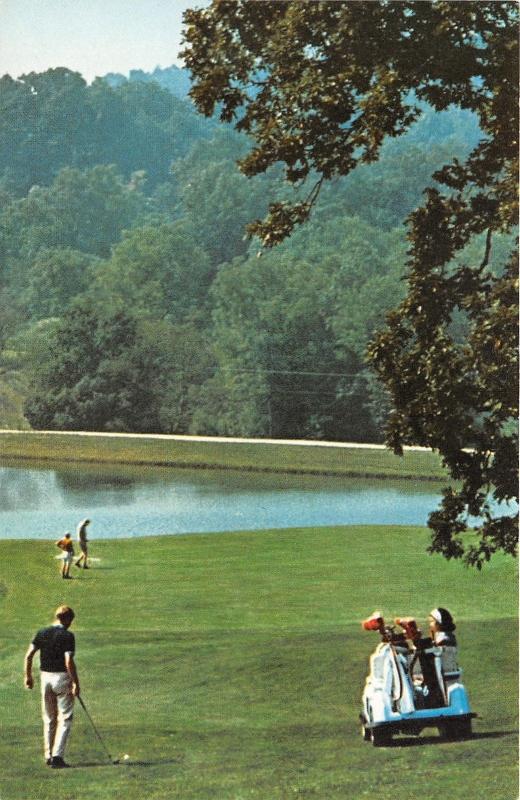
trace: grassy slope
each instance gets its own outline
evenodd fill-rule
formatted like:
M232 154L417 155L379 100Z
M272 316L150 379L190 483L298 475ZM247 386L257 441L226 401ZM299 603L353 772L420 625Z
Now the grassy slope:
M516 794L516 632L515 562L498 556L481 574L424 554L428 533L420 529L351 527L94 542L93 550L102 560L67 584L59 580L51 546L43 542L0 542L0 563L4 564L4 592L0 600L2 720L0 798L7 800L104 800L120 796L130 800L158 799L283 800L289 798L410 800L429 799L515 800ZM357 717L368 658L377 637L360 630L359 620L377 607L388 615L412 613L424 619L431 606L446 604L457 615L460 657L472 704L482 717L475 724L476 738L460 743L441 742L435 730L380 751L360 740ZM41 763L38 695L21 689L21 658L33 631L46 622L53 608L65 600L78 612L75 627L85 701L115 756L130 753L129 766L108 766L79 707L68 756L76 768L63 773L48 770Z
M170 440L123 437L85 436L36 433L25 434L0 433L0 458L33 458L78 461L168 465L181 467L196 466L323 474L332 474L368 477L388 477L422 479L440 479L446 476L438 456L428 451L409 451L401 458L384 449L341 448L241 442L235 443Z

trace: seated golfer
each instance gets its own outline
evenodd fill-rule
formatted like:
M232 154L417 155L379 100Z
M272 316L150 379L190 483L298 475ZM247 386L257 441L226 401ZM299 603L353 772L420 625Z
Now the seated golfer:
M454 634L456 627L451 614L447 609L439 607L434 609L430 612L429 619L430 634L435 645L445 647L457 647L456 638Z
M70 568L74 555L74 548L70 532L66 532L62 538L56 542L56 546L63 550L63 557L61 571L62 578L66 579L70 579Z
M52 768L63 768L68 766L64 760L65 748L72 725L74 697L79 697L80 691L79 681L74 661L75 643L74 634L68 630L74 618L74 612L69 606L60 606L55 613L56 621L54 625L38 630L25 656L25 686L29 689L33 689L32 663L35 653L40 650L41 693L44 740L44 751L46 764Z
M429 617L430 634L434 644L440 648L441 656L441 665L443 684L443 691L446 699L450 685L459 680L460 676L460 669L458 665L458 659L457 642L454 632L456 627L451 613L446 608L438 607L431 611Z

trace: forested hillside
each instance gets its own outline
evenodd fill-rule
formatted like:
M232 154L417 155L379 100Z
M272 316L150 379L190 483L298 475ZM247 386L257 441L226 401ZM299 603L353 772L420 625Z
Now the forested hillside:
M0 398L0 424L42 428L321 438L381 442L387 401L365 363L365 346L384 316L403 296L402 274L407 246L404 219L418 204L433 172L454 156L465 156L480 136L473 116L451 108L439 115L428 109L407 135L385 144L379 161L323 188L313 219L276 250L264 252L243 234L246 223L265 215L268 203L293 191L283 184L276 166L264 176L248 180L237 171L235 161L248 151L248 141L221 123L200 117L186 97L188 75L176 67L147 74L136 69L128 78L113 74L88 85L79 74L63 69L0 80L0 366L4 385ZM497 256L502 244L497 238L492 256ZM26 423L19 413L23 400Z

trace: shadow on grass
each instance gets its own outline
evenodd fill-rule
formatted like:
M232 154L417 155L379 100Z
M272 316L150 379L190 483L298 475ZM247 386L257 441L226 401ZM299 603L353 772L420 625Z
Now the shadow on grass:
M153 760L121 760L120 763L115 764L108 761L101 762L99 761L91 761L70 765L73 769L92 768L106 768L113 767L117 768L122 767L126 768L135 767L149 767L163 765L171 765L181 763L179 759L157 759Z
M516 730L502 731L496 731L473 733L470 738L475 739L486 739L501 738L514 735L517 736L519 732L517 728Z
M496 739L518 735L518 730L509 730L505 731L496 731L473 733L469 736L458 739L449 739L439 736L434 735L417 737L401 737L393 739L389 747L408 747L445 744L456 744L465 741L488 739Z

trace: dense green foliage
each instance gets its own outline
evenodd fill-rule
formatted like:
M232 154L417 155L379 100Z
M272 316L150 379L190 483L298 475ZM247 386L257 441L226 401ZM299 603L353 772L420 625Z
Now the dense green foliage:
M513 800L517 790L516 564L499 555L482 574L464 569L462 564L424 556L428 532L414 528L330 528L98 541L94 520L90 553L101 560L63 586L49 541L0 541L0 559L4 565L0 595L2 711L0 794L8 800L112 800L118 796L131 800L285 800L289 797L323 800L395 799ZM478 713L474 738L459 742L443 742L435 729L427 729L418 739L400 736L393 747L376 750L359 735L360 696L377 635L362 630L359 623L377 604L388 617L410 613L422 622L431 608L442 602L455 614L461 666L473 709ZM76 612L74 627L83 697L114 759L129 754L128 765L110 765L81 708L77 709L66 758L74 766L64 775L47 769L42 760L39 692L23 690L21 660L33 633L49 621L57 602L69 602Z
M123 312L102 313L85 302L70 306L68 316L55 324L35 349L37 357L32 361L32 379L38 388L26 402L26 417L32 425L49 429L114 430L155 430L158 425L153 389L154 367L149 351L138 330L135 318Z
M13 106L1 121L6 151L21 155L4 162L0 196L0 293L2 305L0 336L7 389L0 397L6 420L12 425L13 394L30 382L26 411L34 427L69 427L342 439L381 441L389 402L364 363L365 346L387 310L403 299L402 273L406 244L399 223L419 202L427 177L453 153L462 158L479 136L474 117L453 109L440 116L428 108L407 139L388 143L378 163L365 166L323 191L313 221L278 249L258 259L258 245L243 235L248 220L266 214L270 196L287 197L279 165L253 180L238 173L235 162L248 152L247 138L214 121L198 120L188 102L170 96L164 87L181 79L177 70L152 76L133 72L128 80L109 75L110 86L99 79L90 86L67 70L53 70L29 80L0 80L0 104ZM96 330L124 318L132 331L125 348L88 360L86 352L97 347ZM19 104L34 93L40 98L27 125L28 142L36 121L40 132L35 160L46 162L45 175L22 157L24 139L15 136L24 118ZM46 108L64 94L88 127L75 134L60 111ZM84 374L66 375L74 354L82 353ZM87 309L93 339L88 343L77 321ZM27 378L22 382L12 379L12 365L26 366ZM104 125L94 137L92 108L104 109L95 125ZM159 159L157 139L165 133L166 151ZM128 413L129 397L136 397L136 414ZM60 136L67 137L67 149L53 146ZM126 390L114 390L119 379ZM144 402L137 402L140 385ZM127 139L121 144L121 125Z
M35 185L48 185L63 167L89 168L99 164L115 164L126 177L136 170L145 170L151 185L166 179L172 161L187 152L192 140L208 134L213 125L196 115L192 107L155 82L129 81L114 87L98 78L89 86L80 75L65 68L56 68L40 74L31 73L16 80L7 75L0 78L0 186L19 195L23 194Z
M213 1L204 9L186 11L186 63L195 77L191 95L200 111L210 116L217 107L221 118L252 137L253 146L240 162L241 172L251 177L283 161L287 182L297 185L312 178L313 186L303 198L272 198L266 218L250 222L249 229L268 247L278 244L309 217L324 183L381 159L385 139L402 136L420 115L423 102L439 112L453 105L478 115L482 136L464 159L451 152L442 168L434 172L422 206L410 213L408 233L407 294L369 346L369 357L390 395L392 407L387 426L387 441L397 454L405 443L417 443L438 450L459 486L447 488L441 509L430 516L433 550L480 567L496 550L517 553L517 520L506 507L496 508L493 503L518 501L518 442L514 427L518 416L517 253L508 254L493 270L489 257L499 234L514 231L518 218L518 4L510 2L367 3L282 1L277 4ZM467 516L481 517L474 545L459 537L471 524ZM408 162L413 185L417 173ZM474 248L478 242L482 250L476 258ZM406 154L413 161L413 147Z

